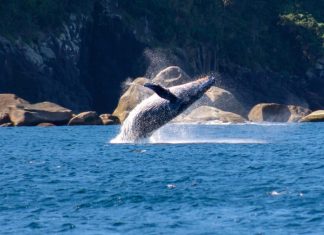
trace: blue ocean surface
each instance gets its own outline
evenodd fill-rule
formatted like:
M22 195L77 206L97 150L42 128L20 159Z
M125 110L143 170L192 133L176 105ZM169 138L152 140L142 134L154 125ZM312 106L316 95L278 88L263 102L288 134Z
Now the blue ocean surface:
M144 144L127 144L109 143L119 132L120 126L47 127L0 128L0 234L216 234L324 234L324 124L318 123L305 124L185 125L169 125L163 128Z

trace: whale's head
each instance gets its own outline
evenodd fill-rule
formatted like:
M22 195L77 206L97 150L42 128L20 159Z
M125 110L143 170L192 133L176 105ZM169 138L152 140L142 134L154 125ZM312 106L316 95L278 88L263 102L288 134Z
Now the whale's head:
M211 86L215 84L216 78L215 76L207 76L205 77L192 82L177 86L172 87L169 89L171 93L175 95L177 98L180 105L179 108L178 112L182 112L192 104L196 101L203 96L203 95Z

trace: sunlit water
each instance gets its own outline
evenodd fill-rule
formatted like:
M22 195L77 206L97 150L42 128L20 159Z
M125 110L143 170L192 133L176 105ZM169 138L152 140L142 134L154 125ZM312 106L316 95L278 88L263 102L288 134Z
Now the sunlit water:
M98 127L4 128L0 129L0 228L1 234L52 234L64 232L68 234L324 234L324 124L237 125L172 125L165 127L144 144L111 144L110 140L120 131L118 126Z

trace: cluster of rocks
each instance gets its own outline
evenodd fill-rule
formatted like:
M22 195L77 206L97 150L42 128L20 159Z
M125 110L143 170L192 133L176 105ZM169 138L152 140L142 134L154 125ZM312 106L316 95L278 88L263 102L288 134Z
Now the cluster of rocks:
M312 113L310 109L299 106L291 105L286 105L274 103L262 103L254 106L249 113L248 116L249 121L254 122L297 122L301 121L307 116Z
M293 105L288 105L272 103L261 103L256 105L250 110L245 108L239 100L230 92L214 85L196 102L186 111L175 119L173 122L190 123L204 123L208 122L219 123L231 123L258 122L303 122L324 121L324 110L320 110L312 113L310 109L304 107ZM139 103L153 94L151 90L142 86L147 82L153 82L161 85L165 87L169 87L186 83L193 80L180 68L176 66L172 66L163 70L155 76L152 80L142 77L136 79L131 83L126 91L121 97L117 107L113 113L113 115L118 117L121 122L125 120L132 109Z
M144 77L137 78L131 83L126 91L120 98L118 105L113 114L103 114L99 116L96 112L91 111L75 114L70 110L54 103L46 102L31 104L27 101L12 94L0 94L0 126L4 127L15 126L42 126L65 125L110 125L119 124L123 122L131 111L141 102L153 94L153 92L143 86L146 82L153 82L161 85L165 87L169 87L186 83L195 80L190 77L180 68L176 66L172 66L163 70L159 73L151 80ZM233 123L256 122L313 122L324 121L324 110L320 110L313 112L309 109L301 106L272 103L261 103L256 105L249 110L230 92L216 86L212 86L206 93L187 110L172 121L178 123Z
M99 116L96 112L92 111L84 112L76 115L72 111L57 104L49 102L44 102L33 104L31 104L27 101L12 94L0 94L0 126L4 127L15 126L44 126L67 125L111 125L120 123L118 118L110 114L103 114Z

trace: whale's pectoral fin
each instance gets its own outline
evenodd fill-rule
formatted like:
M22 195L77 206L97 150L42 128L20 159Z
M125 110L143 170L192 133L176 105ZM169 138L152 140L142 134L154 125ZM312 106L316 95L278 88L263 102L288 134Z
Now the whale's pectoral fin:
M175 102L178 98L172 93L171 93L169 89L163 87L157 84L149 83L145 83L144 86L152 90L159 96L164 99L166 99L170 101L171 103Z

